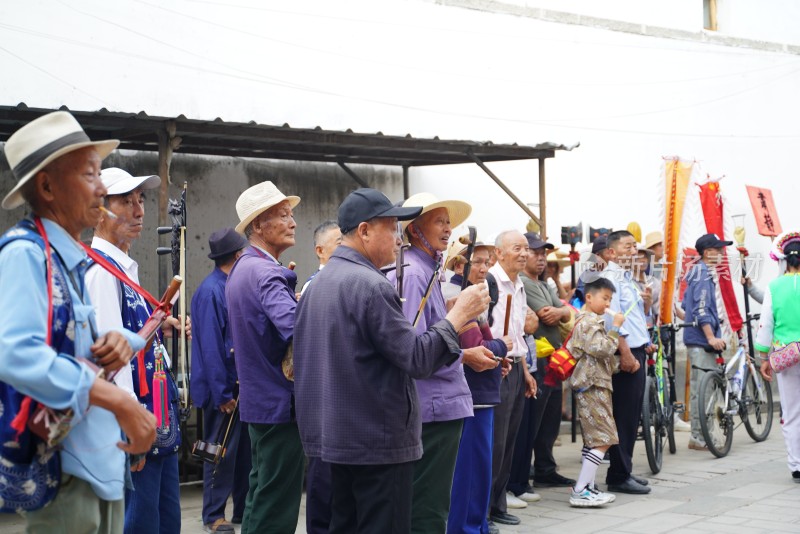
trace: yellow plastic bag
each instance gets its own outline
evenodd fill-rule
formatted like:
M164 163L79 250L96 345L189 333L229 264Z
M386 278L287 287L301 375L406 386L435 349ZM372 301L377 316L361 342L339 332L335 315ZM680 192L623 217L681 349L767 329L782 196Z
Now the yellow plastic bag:
M537 358L542 358L549 357L555 350L554 348L546 338L542 337L536 339L536 354Z

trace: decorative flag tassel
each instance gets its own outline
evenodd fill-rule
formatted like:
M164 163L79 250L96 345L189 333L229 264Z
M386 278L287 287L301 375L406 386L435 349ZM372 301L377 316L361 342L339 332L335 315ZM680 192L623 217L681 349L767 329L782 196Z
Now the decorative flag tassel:
M169 428L168 400L166 376L164 369L164 362L160 347L155 350L155 371L153 375L153 409L158 428L163 430Z

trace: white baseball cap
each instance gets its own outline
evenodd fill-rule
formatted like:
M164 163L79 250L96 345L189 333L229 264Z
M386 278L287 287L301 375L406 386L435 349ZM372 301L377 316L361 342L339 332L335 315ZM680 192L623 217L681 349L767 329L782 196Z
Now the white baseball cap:
M114 167L101 170L101 179L107 190L107 196L126 194L140 187L143 189L154 189L159 187L161 183L160 177L156 175L142 176L133 176L126 171L119 168Z

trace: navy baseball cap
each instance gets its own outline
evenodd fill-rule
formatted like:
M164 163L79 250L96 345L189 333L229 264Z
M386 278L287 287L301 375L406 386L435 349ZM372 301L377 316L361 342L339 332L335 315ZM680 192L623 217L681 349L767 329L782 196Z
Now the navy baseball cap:
M338 210L338 224L343 235L358 227L361 222L365 222L376 217L396 217L399 221L412 220L421 213L424 207L404 207L395 205L382 192L369 188L361 188L350 193L341 204Z
M602 251L608 248L607 239L605 236L598 236L592 244L591 254L597 254Z
M695 246L698 254L702 255L705 250L712 248L722 249L733 244L733 241L722 241L714 234L706 234L697 239Z
M524 234L524 236L528 243L528 249L538 249L542 248L549 249L555 249L554 245L551 244L542 239L538 233L532 232L528 232Z

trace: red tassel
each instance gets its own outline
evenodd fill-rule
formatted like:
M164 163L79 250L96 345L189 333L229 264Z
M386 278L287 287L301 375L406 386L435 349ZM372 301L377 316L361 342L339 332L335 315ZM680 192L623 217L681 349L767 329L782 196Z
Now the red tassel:
M29 396L25 396L22 401L19 411L11 423L11 427L16 431L16 435L15 439L18 440L20 435L25 429L29 418L31 405L31 399Z
M157 427L161 429L166 429L169 425L168 400L168 394L166 374L164 370L164 361L160 345L155 348L155 371L153 375L153 410L156 417Z
M138 351L137 358L137 363L139 383L139 397L144 397L149 394L150 390L147 383L146 374L146 370L144 358L145 356L145 349Z

